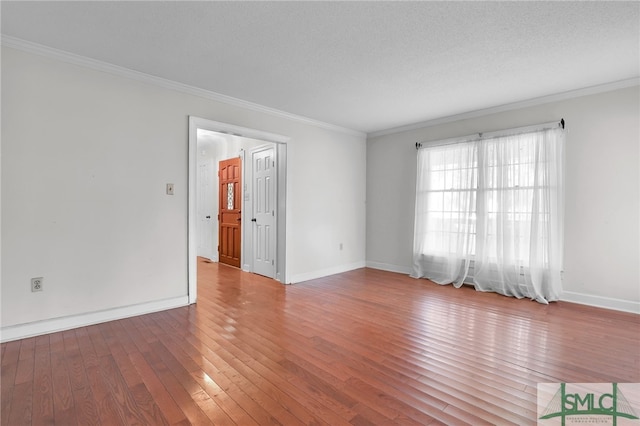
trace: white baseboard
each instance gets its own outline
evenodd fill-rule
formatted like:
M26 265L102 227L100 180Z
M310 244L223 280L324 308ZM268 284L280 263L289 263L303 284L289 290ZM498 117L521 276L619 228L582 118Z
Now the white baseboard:
M394 265L392 264L383 263L371 261L366 261L366 267L374 269L382 270L392 272L408 275L412 273L412 267Z
M188 296L185 296L128 306L52 319L4 327L0 328L0 342L4 342L57 332L119 319L180 307L188 305Z
M300 274L294 275L290 281L293 284L311 280L349 271L365 267L366 265L364 261L353 263L311 272L307 273Z
M568 291L564 291L560 300L568 302L615 310L620 311L640 314L640 302L630 301L586 294ZM370 268L410 275L412 271L412 267L401 266L371 261L367 261L366 266Z
M563 301L575 303L597 307L633 313L640 314L640 302L629 301L625 300L592 295L566 291L564 290L560 300Z

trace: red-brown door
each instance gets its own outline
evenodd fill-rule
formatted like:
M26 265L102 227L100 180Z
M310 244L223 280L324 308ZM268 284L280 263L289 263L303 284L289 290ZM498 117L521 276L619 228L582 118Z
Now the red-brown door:
M219 227L219 262L240 268L241 246L241 158L232 158L219 162L219 213L218 217Z

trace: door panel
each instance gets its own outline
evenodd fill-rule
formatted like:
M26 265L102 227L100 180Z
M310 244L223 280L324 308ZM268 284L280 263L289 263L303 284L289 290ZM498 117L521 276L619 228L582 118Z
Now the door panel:
M215 184L213 174L213 169L214 165L212 161L208 161L198 164L197 191L197 215L198 221L197 226L198 242L197 255L216 261L217 261L215 246L213 239L215 214L214 210L214 192Z
M275 222L275 168L274 147L252 151L253 183L253 192L254 196L252 217L253 225L253 251L254 255L253 264L255 273L275 278L275 251L276 245Z
M219 162L219 169L218 173L219 179L219 245L218 249L219 253L219 262L238 267L240 267L241 247L241 204L242 200L241 187L241 158L232 158Z

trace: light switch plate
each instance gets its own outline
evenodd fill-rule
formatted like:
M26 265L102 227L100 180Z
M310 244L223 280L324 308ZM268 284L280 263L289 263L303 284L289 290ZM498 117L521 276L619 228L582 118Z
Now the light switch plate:
M166 186L166 194L169 195L174 195L174 184L170 183L167 183Z

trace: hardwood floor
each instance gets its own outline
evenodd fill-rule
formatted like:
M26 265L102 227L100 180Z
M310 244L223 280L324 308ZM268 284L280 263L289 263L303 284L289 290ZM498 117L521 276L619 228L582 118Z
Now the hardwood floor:
M220 425L315 424L321 425L536 424L536 384L540 382L640 382L640 316L561 302L545 305L467 289L457 289L378 270L362 269L290 286L222 265L200 261L197 305L2 344L1 399L0 425L81 424Z

